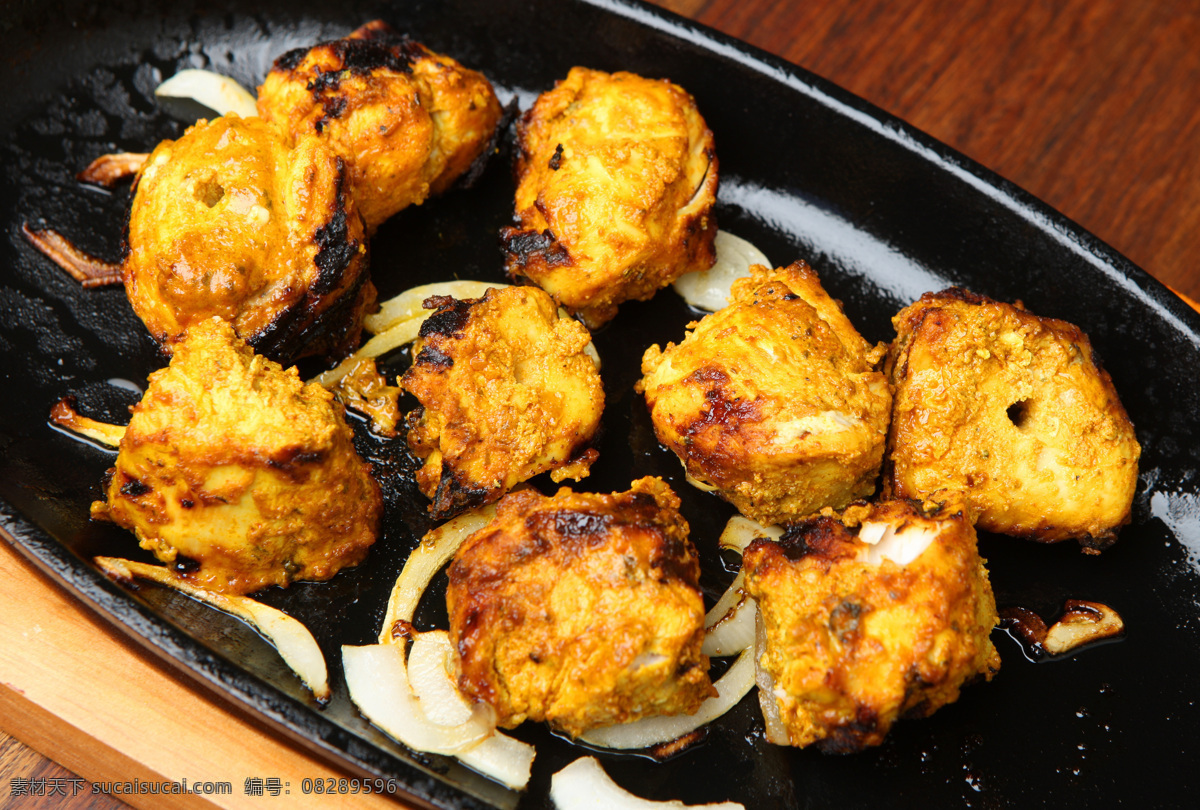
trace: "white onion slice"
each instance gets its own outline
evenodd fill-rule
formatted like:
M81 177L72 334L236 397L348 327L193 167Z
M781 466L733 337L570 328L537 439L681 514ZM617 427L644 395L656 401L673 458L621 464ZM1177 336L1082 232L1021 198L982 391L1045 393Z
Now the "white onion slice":
M727 305L733 281L740 277L748 276L751 265L757 264L770 268L774 266L761 251L750 242L724 231L718 231L714 241L716 261L710 269L684 274L673 283L673 288L690 305L702 310L715 311Z
M702 648L703 654L713 657L722 657L737 654L754 644L755 600L742 592L744 575L740 570L731 585L706 616L706 633Z
M502 288L509 285L499 283L464 280L453 280L422 285L411 288L382 303L379 312L364 317L364 327L376 335L402 322L419 316L423 321L432 311L423 309L423 302L428 298L434 296L451 296L459 300L482 297L489 288Z
M744 805L734 802L728 802L698 805L685 805L679 801L651 801L636 796L624 790L613 781L594 757L581 757L554 774L551 781L550 798L558 810L684 810L689 807L698 810L744 810Z
M489 713L482 709L467 722L452 726L438 725L430 720L411 687L404 659L404 645L394 644L342 646L343 670L352 701L369 720L394 738L415 750L452 755L465 751L486 739L494 730L487 721Z
M437 725L452 726L468 722L474 711L454 684L449 665L449 657L453 650L447 633L444 629L416 634L409 652L407 665L411 686L429 720Z
M779 745L790 745L790 739L785 725L782 719L781 710L777 699L773 677L762 665L762 656L765 650L766 642L765 626L760 613L756 611L754 656L755 666L755 681L758 687L758 697L764 720L765 737L768 742Z
M503 784L510 789L523 790L528 784L536 751L534 746L516 739L496 730L492 735L476 746L457 755L460 762L472 769Z
M95 563L108 575L122 579L131 580L135 577L147 579L179 591L248 623L261 633L278 651L283 659L320 701L328 700L331 693L328 683L326 663L319 647L309 630L299 621L276 609L244 596L227 595L197 587L164 567L119 558L95 557Z
M858 538L868 545L860 551L858 560L873 565L880 565L885 559L890 560L901 566L905 566L918 558L940 534L938 530L915 524L903 524L897 525L875 521L865 521L860 525Z
M186 69L180 71L159 85L154 92L156 96L191 99L204 106L222 115L233 112L244 118L257 116L256 99L251 93L231 78L207 70L195 69Z
M397 620L411 622L416 608L423 593L434 576L450 560L467 537L490 522L495 516L495 504L490 504L455 517L428 532L410 555L393 587L379 638L380 643L392 643L392 630Z
M784 531L782 527L778 525L765 526L741 515L735 515L727 523L718 541L719 547L734 550L741 554L747 546L756 539L767 538L777 540L782 536Z
M585 742L599 747L618 749L640 749L673 741L722 716L741 700L755 685L754 653L752 648L743 651L727 672L714 684L719 696L706 699L695 714L647 717L631 723L603 727L588 731L580 738Z

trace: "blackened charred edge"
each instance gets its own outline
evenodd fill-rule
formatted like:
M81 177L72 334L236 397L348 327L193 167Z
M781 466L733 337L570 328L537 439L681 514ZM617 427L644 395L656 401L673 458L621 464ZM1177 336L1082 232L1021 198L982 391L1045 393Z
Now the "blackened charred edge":
M311 288L313 293L322 296L337 288L342 282L344 273L359 254L361 246L360 240L350 238L346 202L347 171L344 161L337 157L337 171L335 213L313 236L318 248L314 261L319 271L317 278Z
M856 753L866 748L870 737L882 731L878 715L872 710L864 706L859 706L854 721L834 727L826 738L816 742L816 746L822 753L833 754L843 754Z
M482 506L489 502L495 493L492 489L463 486L458 480L453 470L443 464L441 479L429 509L431 516L438 520L447 519L468 510Z
M171 567L178 573L185 575L192 573L199 570L202 564L199 561L178 553Z
M323 116L314 123L314 129L319 134L323 133L326 125L329 121L339 118L345 110L347 105L347 98L344 96L335 96L323 100L322 106Z
M129 498L138 498L152 491L152 488L138 479L130 478L120 487L120 494Z
M318 98L337 91L347 72L353 75L364 75L381 69L403 74L411 74L413 62L427 56L429 52L421 44L401 35L385 38L353 39L340 39L315 45L311 50L323 49L330 52L336 66L331 70L317 69L317 73L307 84L306 89ZM300 60L291 69L299 66Z
M832 517L820 516L806 519L787 526L782 536L775 542L788 560L797 561L809 555L826 556L844 539L847 531L840 521Z
M564 148L560 142L556 147L555 151L548 163L549 168L554 171L558 171L560 169Z
M571 258L566 248L559 243L548 229L540 232L513 227L504 227L500 235L502 248L506 255L506 268L511 276L518 273L530 264L541 264L548 268L571 265Z
M289 72L297 68L305 58L310 49L305 47L301 47L286 52L276 59L273 65L273 70L284 72Z
M485 147L476 157L467 169L453 184L453 188L471 188L479 179L488 165L492 155L497 152L499 143L503 133L507 130L509 124L519 111L518 101L515 95L502 110L501 116Z
M419 332L420 338L427 338L437 334L449 337L460 336L469 321L469 314L471 307L483 299L454 299L447 296L438 299L450 298L448 303L440 299L438 310L428 317L421 325Z
M352 343L361 332L361 324L356 322L360 296L365 286L370 283L369 271L364 270L333 304L313 315L323 302L319 296L309 295L284 311L262 329L245 340L258 353L287 366L307 353L342 355L349 353ZM332 360L340 360L342 356L334 356Z
M445 370L453 367L454 363L453 358L430 346L425 346L418 354L416 360L417 364L429 367L438 370Z

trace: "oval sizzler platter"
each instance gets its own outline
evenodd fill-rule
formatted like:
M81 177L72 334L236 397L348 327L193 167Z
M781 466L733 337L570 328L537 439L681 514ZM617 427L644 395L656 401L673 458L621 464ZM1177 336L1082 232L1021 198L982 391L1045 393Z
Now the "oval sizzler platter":
M1107 805L1153 797L1154 804L1183 805L1196 790L1200 633L1200 404L1194 394L1200 359L1200 317L1124 258L1021 190L834 86L735 41L633 2L351 3L201 3L170 12L157 3L72 4L56 13L6 9L0 212L6 231L0 263L4 394L0 424L0 524L16 547L114 625L175 666L340 767L397 780L412 797L440 806L548 807L549 776L588 751L529 723L514 733L539 750L528 793L510 793L446 758L411 753L366 723L349 701L340 672L339 646L373 641L396 573L430 522L403 441L376 438L355 418L359 444L385 489L384 533L363 564L324 583L303 583L259 595L311 627L330 664L334 698L320 707L264 641L239 622L169 590L117 586L96 571L90 560L98 554L149 559L129 533L87 518L113 454L49 426L49 410L61 397L73 394L88 415L120 422L161 359L119 288L84 290L25 243L20 224L51 225L93 254L118 260L130 195L83 185L73 175L102 152L147 150L185 127L155 103L154 86L185 67L210 67L253 89L285 50L340 36L374 17L488 75L502 100L527 105L575 65L669 78L692 93L715 136L722 175L717 213L721 228L753 241L777 264L806 259L868 341L892 339L891 316L926 291L957 285L1077 324L1088 332L1134 423L1143 452L1132 522L1104 554L1085 557L1074 543L1049 546L982 534L998 604L1056 616L1067 599L1102 601L1126 619L1124 638L1039 662L1000 629L993 636L1003 660L1002 671L929 719L900 722L882 746L857 755L835 756L768 745L753 695L713 725L702 742L663 764L635 755L599 754L615 781L646 798L741 802L750 807ZM731 581L736 561L722 558L715 543L731 507L687 485L678 461L657 444L642 400L633 390L644 348L680 339L695 313L668 289L648 302L623 305L617 318L595 333L607 397L599 459L579 489L621 491L640 475L662 475L679 494L704 566L702 585L711 601ZM511 129L477 184L404 211L382 226L371 242L372 273L383 299L422 282L453 278L504 281L496 233L512 219ZM445 626L436 586L417 615L419 626ZM401 351L383 364L394 375L409 363Z

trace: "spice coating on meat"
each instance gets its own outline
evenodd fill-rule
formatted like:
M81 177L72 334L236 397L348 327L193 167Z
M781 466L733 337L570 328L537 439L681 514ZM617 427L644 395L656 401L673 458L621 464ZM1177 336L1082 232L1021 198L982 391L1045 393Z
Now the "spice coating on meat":
M492 86L483 75L398 34L380 22L367 24L347 37L289 53L279 58L258 91L258 110L263 119L276 124L296 139L315 133L350 166L355 197L369 232L398 211L444 191L488 149L502 112Z
M944 488L964 493L978 528L1049 542L1074 538L1092 554L1115 542L1117 528L1127 522L1136 487L1140 447L1108 374L1096 365L1089 339L1078 327L961 290L953 290L927 294L892 319L898 335L888 358L888 371L896 389L895 411L889 439L890 487L898 497L925 498Z
M756 265L751 276L734 282L729 305L699 321L679 345L651 346L644 354L638 390L644 392L659 441L681 458L691 478L714 488L744 514L765 524L799 519L826 506L840 507L872 493L882 460L892 399L884 374L873 370L885 347L872 347L860 336L808 266L799 262L773 271Z
M598 453L591 447L604 405L604 391L595 363L585 352L591 336L580 323L560 316L548 294L532 287L490 288L483 298L460 301L446 296L426 301L438 309L424 323L414 350L415 363L401 378L401 385L418 399L423 409L410 415L408 441L413 452L425 462L417 474L418 487L432 501L431 512L440 519L497 499L518 483L548 470L556 482L584 477Z
M718 179L713 137L690 95L669 81L647 79L625 72L610 74L576 67L553 89L542 94L519 122L515 212L518 226L502 230L507 272L515 280L528 279L547 290L561 306L593 328L611 320L622 300L645 300L684 273L710 268L715 259L713 243L717 228L713 213Z
M872 506L851 506L841 520L827 513L791 527L780 541L756 540L746 550L743 561L746 591L757 601L760 614L759 666L770 678L760 697L765 713L783 726L780 742L800 747L815 744L826 752L849 752L880 744L897 718L926 716L958 698L962 686L980 677L990 681L1001 661L988 636L998 620L987 572L977 550L974 530L959 506L892 501ZM871 545L860 538L872 523L898 535L925 535L930 544L912 561L903 566L891 559L870 560Z
M106 500L92 504L93 517L108 518L137 534L140 544L200 587L224 593L241 594L298 580L326 580L342 568L360 563L375 539L382 510L381 490L353 448L352 433L332 395L320 385L302 383L297 373L253 353L223 320L215 318L190 327L167 368L151 374L145 395L135 407L105 490Z
M364 313L375 303L375 289L369 279L362 224L347 186L344 164L314 138L302 138L290 148L273 128L259 120L231 115L195 124L179 139L162 141L150 155L139 176L130 215L129 252L122 270L129 302L167 353L190 326L217 316L233 324L238 335L264 353L285 363L307 354L346 355L357 342Z
M500 726L510 728L526 720L543 721L574 737L595 728L655 715L693 713L714 690L708 676L708 659L701 652L704 634L704 605L698 586L699 563L675 494L658 478L636 480L629 492L609 494L576 493L564 488L551 498L527 489L501 499L494 521L467 539L449 569L447 597L451 639L461 659L460 686L464 693L493 706Z

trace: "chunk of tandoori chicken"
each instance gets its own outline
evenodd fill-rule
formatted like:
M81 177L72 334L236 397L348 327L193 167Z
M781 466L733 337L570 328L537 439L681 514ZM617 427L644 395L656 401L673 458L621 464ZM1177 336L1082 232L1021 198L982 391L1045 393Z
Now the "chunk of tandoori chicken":
M222 319L215 318L193 325L178 346L169 366L151 374L145 395L135 407L105 486L105 499L92 504L92 517L107 518L135 532L141 544L197 586L224 593L241 594L298 580L323 580L362 560L375 539L382 510L381 490L353 448L352 433L332 395L320 385L303 383L295 372L253 353Z
M760 613L759 643L760 695L769 741L801 747L813 744L826 751L844 753L880 744L897 718L926 716L958 698L962 686L979 678L991 680L1001 661L988 635L998 621L991 585L976 546L976 535L960 503L918 505L910 502L892 501L870 506L852 505L841 519L828 513L790 526L779 541L757 539L746 549L743 561L746 592L756 600Z
M700 652L704 635L704 605L698 586L699 563L675 494L658 478L635 480L630 491L611 494L574 493L564 488L551 498L529 489L510 494L499 502L495 519L466 540L450 566L447 596L451 639L461 658L460 686L464 693L493 706L501 727L513 727L526 720L543 721L574 737L591 729L663 714L691 714L715 691L708 676L708 659Z
M1117 529L1128 521L1138 476L1139 443L1108 374L1097 365L1088 337L1076 326L962 290L927 293L892 319L898 333L888 360L889 373L896 388L895 411L889 439L890 474L886 482L898 497L926 498L943 489L963 493L979 529L1049 542L1077 538L1084 550L1095 554L1115 541Z
M621 301L647 299L682 274L711 267L715 259L713 243L717 228L713 213L718 177L713 138L690 95L674 84L621 72L612 74L576 67L554 89L542 94L519 122L515 211L518 226L502 230L507 272L514 280L528 279L546 289L559 304L593 328L613 318Z
M494 501L518 483L548 470L556 482L584 477L598 453L591 447L604 405L604 389L595 363L585 350L590 342L589 332L575 320L560 316L549 295L535 287L490 288L482 298L459 300L446 296L430 298L424 304L436 310L421 327L412 367L402 376L401 385L418 399L422 407L410 414L408 444L424 464L417 474L418 487L432 500L431 513L440 519L470 508Z
M349 166L356 201L370 233L397 211L443 192L462 176L488 151L501 116L501 107L486 77L393 31L378 20L363 26L347 37L291 51L278 58L258 91L257 107L261 118L278 126L294 140L315 133Z
M750 276L734 281L729 305L691 325L691 331L679 345L652 346L644 353L639 390L644 393L658 439L681 459L691 478L715 490L747 516L765 524L800 519L826 506L840 507L873 493L883 456L892 397L884 375L874 370L886 347L870 345L857 333L837 303L823 290L815 273L803 261L775 271L755 265Z
M309 354L345 355L358 343L363 315L375 303L376 291L369 278L363 230L342 161L313 136L300 138L290 147L274 128L258 119L231 115L193 125L180 139L160 142L141 170L130 215L129 252L122 269L128 300L153 336L168 353L189 327L217 315L233 325L237 333L259 352L285 363Z

